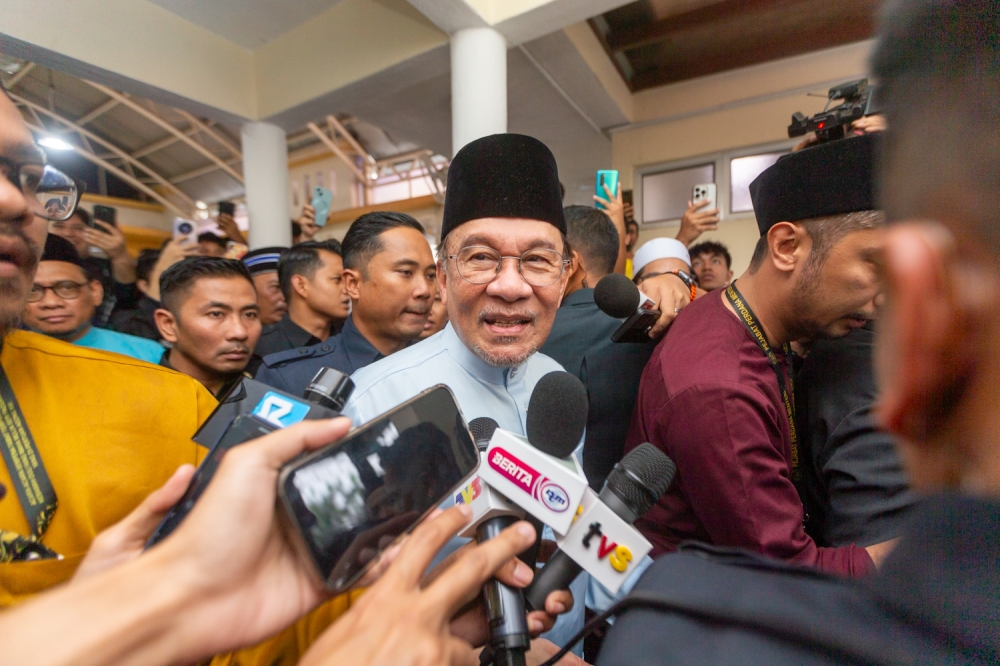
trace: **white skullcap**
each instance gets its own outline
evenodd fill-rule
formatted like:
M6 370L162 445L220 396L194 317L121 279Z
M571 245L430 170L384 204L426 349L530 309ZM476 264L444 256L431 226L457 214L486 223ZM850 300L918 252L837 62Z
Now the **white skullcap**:
M676 239L668 238L654 238L642 245L635 254L633 260L633 275L638 275L645 266L655 260L669 258L679 259L683 261L690 267L691 261L689 253L685 245Z

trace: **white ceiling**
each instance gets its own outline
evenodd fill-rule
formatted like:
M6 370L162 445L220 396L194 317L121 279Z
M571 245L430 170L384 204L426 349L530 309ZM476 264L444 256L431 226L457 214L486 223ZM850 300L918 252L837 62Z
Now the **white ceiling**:
M332 7L342 0L148 0L148 1L247 49L253 50Z

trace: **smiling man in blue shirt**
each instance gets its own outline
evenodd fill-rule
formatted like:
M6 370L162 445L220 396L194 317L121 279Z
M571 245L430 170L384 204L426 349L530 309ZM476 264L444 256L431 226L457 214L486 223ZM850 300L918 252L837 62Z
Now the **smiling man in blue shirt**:
M449 323L441 332L356 372L352 377L357 387L343 412L358 426L436 384L445 384L452 390L467 421L480 417L492 418L504 429L524 436L528 402L537 381L546 374L564 369L557 362L538 352L548 336L568 280L564 217L555 160L548 148L532 137L502 133L473 141L458 152L450 166L437 268L438 283L446 297ZM575 612L560 618L549 639L560 644L582 625L583 602L582 589L577 589Z

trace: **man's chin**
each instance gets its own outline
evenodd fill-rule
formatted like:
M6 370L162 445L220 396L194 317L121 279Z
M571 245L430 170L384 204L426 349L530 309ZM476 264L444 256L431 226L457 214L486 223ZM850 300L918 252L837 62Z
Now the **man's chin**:
M516 366L522 364L533 354L538 351L538 346L530 342L515 338L509 340L505 338L495 338L487 343L474 345L473 350L476 355L490 366L503 368Z

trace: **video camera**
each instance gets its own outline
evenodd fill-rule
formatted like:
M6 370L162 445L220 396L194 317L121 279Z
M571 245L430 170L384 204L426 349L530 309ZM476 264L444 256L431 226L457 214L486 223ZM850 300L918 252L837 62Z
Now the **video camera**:
M808 119L802 112L795 112L792 116L792 121L788 128L788 137L797 137L814 131L819 143L845 138L853 121L878 112L874 109L873 100L876 87L869 86L868 79L865 78L829 88L828 99L825 109ZM844 101L831 109L829 105L836 100Z

